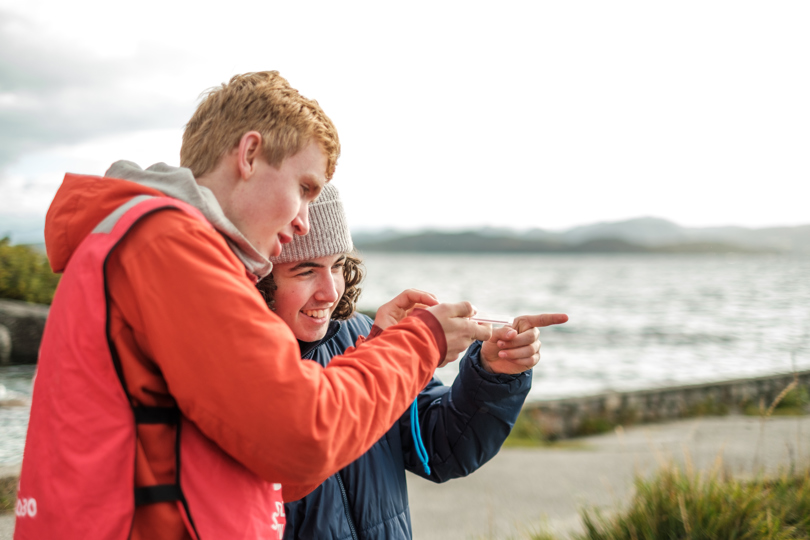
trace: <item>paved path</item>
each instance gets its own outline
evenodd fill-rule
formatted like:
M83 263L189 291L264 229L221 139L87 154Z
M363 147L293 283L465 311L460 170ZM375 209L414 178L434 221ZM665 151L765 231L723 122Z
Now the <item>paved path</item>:
M723 417L695 419L630 428L619 432L576 440L582 447L578 449L504 449L493 460L471 476L437 485L408 473L410 501L415 540L454 540L508 538L525 538L527 531L542 525L565 538L570 530L580 530L579 507L597 505L611 508L631 495L635 473L647 474L656 469L659 461L670 457L682 462L686 451L697 469L710 469L720 454L728 471L749 474L764 465L770 471L790 464L800 453L806 465L810 462L810 418L772 418L764 424L756 417Z
M532 528L542 525L562 535L580 527L578 511L582 505L602 505L611 508L632 494L632 481L635 473L648 474L656 468L659 461L670 457L682 462L686 451L697 469L710 469L721 454L726 468L732 472L750 474L761 466L773 471L798 459L810 463L810 418L773 418L763 424L759 419L747 416L697 419L630 428L619 432L576 440L574 448L526 449L505 449L483 468L469 477L436 485L409 474L408 478L415 540L451 540L519 538ZM0 515L0 540L11 540L14 522L13 514Z

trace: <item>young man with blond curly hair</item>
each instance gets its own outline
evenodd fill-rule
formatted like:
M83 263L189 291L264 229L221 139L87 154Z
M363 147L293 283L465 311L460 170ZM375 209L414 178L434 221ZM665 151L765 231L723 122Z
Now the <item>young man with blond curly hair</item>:
M103 177L67 174L47 214L45 235L48 255L54 271L63 272L43 338L19 490L15 538L109 539L282 538L284 526L283 497L299 498L360 455L385 433L430 379L436 366L465 349L473 339L486 339L490 332L465 318L473 314L470 304L438 304L426 294L399 298L398 315L420 303L432 306L398 319L380 335L334 359L327 368L301 360L297 342L283 321L270 312L254 284L273 269L269 258L281 254L282 245L309 230L307 207L333 175L340 147L335 127L316 102L300 95L276 71L239 75L207 94L185 128L179 169L160 163L143 170L132 162L116 161Z

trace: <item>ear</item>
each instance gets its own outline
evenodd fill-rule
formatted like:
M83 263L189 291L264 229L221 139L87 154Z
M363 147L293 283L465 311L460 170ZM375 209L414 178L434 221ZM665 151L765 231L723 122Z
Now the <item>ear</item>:
M262 135L256 131L249 131L241 137L237 150L237 164L241 179L249 179L256 172L257 160L261 157L262 141Z

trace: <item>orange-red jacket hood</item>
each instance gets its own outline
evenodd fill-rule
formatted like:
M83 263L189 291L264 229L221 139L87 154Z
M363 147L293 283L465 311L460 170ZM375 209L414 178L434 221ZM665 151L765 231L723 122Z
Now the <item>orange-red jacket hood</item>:
M98 223L117 208L135 196L144 195L162 196L161 191L124 180L94 176L73 174L67 173L47 213L45 224L45 241L48 258L53 272L63 272L70 258L79 245Z
M46 216L45 232L46 248L52 269L56 272L63 271L72 254L81 242L103 218L133 197L139 195L168 196L185 202L197 208L225 239L236 256L242 261L248 272L261 279L272 271L272 263L259 252L225 215L211 189L198 185L189 169L158 163L144 170L134 163L122 160L114 163L103 177L67 174Z

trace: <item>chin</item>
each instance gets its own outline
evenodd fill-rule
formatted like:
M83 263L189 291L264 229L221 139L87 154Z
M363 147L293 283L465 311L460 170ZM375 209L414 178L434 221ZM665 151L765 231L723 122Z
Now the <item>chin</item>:
M321 340L326 335L328 328L328 323L324 325L322 329L312 329L302 330L294 333L297 339L304 342L313 342Z

